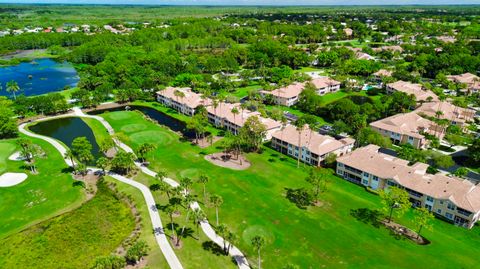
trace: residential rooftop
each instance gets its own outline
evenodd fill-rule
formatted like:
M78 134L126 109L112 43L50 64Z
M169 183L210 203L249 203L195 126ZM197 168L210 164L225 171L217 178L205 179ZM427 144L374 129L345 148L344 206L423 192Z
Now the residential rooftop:
M436 127L435 123L418 115L416 112L410 112L408 113L401 113L370 123L370 126L380 129L385 130L403 135L408 135L408 136L420 139L424 137L420 132L426 132L434 135L434 131Z
M402 81L400 80L393 83L387 84L387 87L395 90L396 91L400 91L405 93L409 95L413 94L416 98L416 101L427 101L428 97L432 97L432 101L434 101L438 100L438 97L432 92L428 90L424 90L421 84L415 84L410 82Z

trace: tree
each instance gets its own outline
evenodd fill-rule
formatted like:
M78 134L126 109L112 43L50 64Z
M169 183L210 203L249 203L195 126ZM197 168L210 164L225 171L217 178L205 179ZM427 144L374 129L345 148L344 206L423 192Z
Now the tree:
M433 157L433 159L435 166L443 168L448 168L454 165L455 163L450 155L446 155L440 154L438 155Z
M17 125L16 120L14 117L14 114L11 109L7 106L6 106L5 102L1 102L2 99L0 99L0 139L5 138L12 138L17 136L18 134L18 129Z
M480 163L480 138L478 138L474 140L472 144L468 149L469 155L472 160L477 163Z
M104 154L108 152L108 150L115 146L113 140L108 138L109 139L104 139L99 143L99 147L100 149Z
M70 160L72 167L74 170L75 172L76 168L76 167L74 159L75 157L71 149L67 149L67 151L65 153L64 158Z
M193 217L195 226L196 224L197 239L199 239L199 225L200 225L202 221L204 221L206 217L204 213L201 209L197 208L196 207L193 211Z
M35 158L40 155L44 154L44 153L40 146L37 145L32 143L31 140L25 138L21 138L17 140L17 145L21 146L20 155L23 159L25 159L26 164L30 167L32 173L37 173L36 167L35 164Z
M303 118L299 118L294 124L298 133L298 149L297 164L297 168L299 168L300 164L300 160L302 153L302 144L301 140L302 134L303 131L305 126L305 122Z
M173 214L175 213L175 209L173 205L171 204L170 204L165 207L165 213L169 215L170 220L170 224L172 235L171 237L172 241L176 243L177 241L175 240L179 240L176 236L175 227L174 229Z
M225 234L224 240L227 240L228 245L227 243L226 255L229 255L230 251L230 250L233 246L233 244L237 241L237 237L233 232L229 231Z
M135 167L134 163L135 157L133 153L129 152L120 152L116 154L116 156L112 159L111 164L112 170L114 170L120 173L125 174L129 174L131 170Z
M86 137L78 137L73 140L71 147L71 150L76 159L86 166L89 162L93 160L94 158L91 152L92 150L92 146L91 144ZM85 170L82 171L85 172Z
M209 179L209 177L207 175L203 174L202 173L198 179L198 182L202 184L203 186L203 195L205 205L207 203L206 188L206 184L208 183Z
M265 246L266 242L264 238L264 237L258 235L254 237L253 237L251 241L251 243L254 248L257 252L258 258L258 268L261 269L261 249Z
M125 258L123 257L118 256L114 255L110 255L110 256L97 257L92 268L93 269L120 269L125 268L126 264Z
M379 193L382 203L384 207L384 211L389 213L388 222L392 221L392 216L395 209L398 216L402 216L411 205L408 193L404 190L394 186L392 186L385 190L380 190Z
M247 118L244 124L240 129L239 135L245 143L247 147L254 151L258 151L259 148L266 136L266 127L260 120L258 116L251 116Z
M101 169L102 169L103 174L105 174L105 172L108 168L110 166L110 162L107 158L103 157L99 157L96 162L96 166Z
M219 223L219 213L218 215L219 208L223 203L223 198L221 196L217 195L212 195L210 198L210 202L213 207L215 207L216 211L216 224L218 227Z
M154 144L150 143L144 143L140 145L137 151L137 156L143 161L141 162L145 162L146 155L150 152L156 149L156 147Z
M311 168L308 175L305 180L309 183L313 185L313 195L316 203L318 200L319 193L326 190L327 178L327 174L323 171L325 171L325 169Z
M457 169L454 173L454 175L458 177L463 178L468 175L469 171L468 169L464 167L461 167Z
M359 147L368 145L369 144L374 144L384 148L389 148L391 145L391 140L387 137L382 136L381 134L368 127L359 130L355 138L356 138L356 142Z
M135 243L128 249L126 254L125 256L127 260L134 263L138 262L141 258L147 255L149 250L149 247L145 241L141 240Z
M427 208L421 207L417 207L415 210L415 223L416 223L418 227L417 234L417 238L419 237L423 227L428 229L431 228L431 223L434 218L434 216Z
M6 87L6 91L8 92L12 92L15 100L16 100L16 91L17 93L20 89L20 88L17 82L13 80L7 82Z
M329 155L328 153L324 160L326 167L334 167L335 161L336 163L337 155L333 153L329 153Z
M181 232L179 237L180 239L183 235L184 231L186 227L186 223L188 222L190 216L189 216L191 208L190 206L193 201L194 201L193 197L189 194L188 194L183 197L183 202L185 205L186 210L187 212L184 225L183 226L181 230ZM180 240L177 240L177 244L179 241Z
M190 192L190 189L193 183L193 180L191 178L187 177L182 177L180 180L180 185L184 190L185 188L185 190L187 194Z

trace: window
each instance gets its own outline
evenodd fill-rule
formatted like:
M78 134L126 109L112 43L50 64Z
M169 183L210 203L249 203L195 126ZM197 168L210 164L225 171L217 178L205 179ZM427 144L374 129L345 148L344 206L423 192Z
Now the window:
M442 201L440 201L440 205L443 205L444 202Z
M437 209L437 213L440 214L442 213L442 210L441 209Z
M337 163L339 167L344 167L344 164L342 163Z
M455 210L455 205L453 203L449 202L448 201L447 208L451 210Z
M427 196L426 200L429 202L433 202L434 200L434 198L429 196Z
M369 175L369 173L365 172L363 172L363 176L366 177L370 176Z
M453 219L453 215L452 214L447 212L445 215L448 219Z
M376 181L378 181L378 177L377 176L373 176L373 180Z
M364 185L368 185L368 180L365 180L364 178L363 183Z
M392 181L388 181L387 184L389 186L395 186L396 184Z

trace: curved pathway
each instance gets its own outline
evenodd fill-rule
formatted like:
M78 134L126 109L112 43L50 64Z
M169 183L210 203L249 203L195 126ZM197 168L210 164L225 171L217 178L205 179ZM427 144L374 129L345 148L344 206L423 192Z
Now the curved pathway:
M109 173L113 178L130 185L140 190L144 196L146 202L148 206L151 219L157 241L170 267L176 269L181 269L182 267L179 261L169 243L164 233L160 217L155 206L155 202L153 196L148 188L144 185L138 182L113 173ZM110 135L114 135L115 131L105 119L99 116L87 115L80 108L74 107L73 113L41 119L42 121L56 118L74 116L92 118L98 120L106 128ZM224 245L224 241L228 244L222 237L218 236L206 218L200 226L207 237L221 247ZM25 129L26 123L19 125L20 131L27 135L45 140L53 145L63 156L66 150L62 144L52 138L32 133ZM247 259L243 253L236 247L232 244L229 255L233 257L240 269L249 269L250 267ZM145 174L155 177L157 173L151 170L137 162L134 164ZM130 147L119 140L114 138L115 144L125 151L135 153ZM179 186L179 183L170 178L163 178L164 181L173 187ZM195 209L201 209L198 203L195 201L190 204L190 208ZM73 166L69 160L65 160L68 165Z
M153 196L148 187L138 182L111 172L108 174L115 179L138 189L142 192L146 203L149 209L149 213L154 232L154 235L159 246L171 269L183 269L182 265L171 247L164 232L160 216L157 210ZM19 125L19 130L25 135L41 139L46 141L53 145L63 156L67 150L63 145L56 140L52 138L33 133L26 129L27 122L23 124ZM68 159L64 159L68 166L73 166L73 163ZM61 115L63 116L50 117L49 119L64 117L67 115ZM76 116L76 114L67 114L70 116Z
M200 226L207 237L221 247L223 247L224 243L224 239L216 234L213 228L206 219L202 221ZM250 267L247 259L243 253L236 247L232 245L229 255L233 257L237 264L240 269L249 269ZM104 127L106 128L110 135L114 135L115 133L114 129L111 126L105 119L99 116L90 115L83 113L79 107L73 108L75 116L86 117L95 119L101 122ZM155 177L157 173L149 169L138 162L135 162L135 165L144 173L150 176ZM127 145L117 139L114 139L115 143L126 152L134 153L134 151ZM173 187L178 187L179 183L174 180L170 178L164 178L163 181L164 181ZM191 209L201 209L198 203L195 201L190 204ZM229 242L225 241L228 246ZM183 191L186 193L186 190Z

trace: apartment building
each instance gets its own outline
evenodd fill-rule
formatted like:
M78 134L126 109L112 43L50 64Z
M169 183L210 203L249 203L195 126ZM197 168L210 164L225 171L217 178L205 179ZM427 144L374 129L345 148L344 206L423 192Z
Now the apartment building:
M477 76L473 74L469 73L463 73L465 74L457 75L451 75L447 76L447 79L453 82L466 85L469 92L479 92L480 90L480 78Z
M404 81L395 81L397 82L387 84L386 89L386 90L388 94L392 94L393 92L398 91L403 92L409 95L414 95L416 99L417 102L438 101L438 97L432 92L424 89L422 85Z
M262 124L264 125L267 131L266 140L270 140L274 132L279 130L282 124L279 122L269 118L262 117L259 112L253 112L246 109L242 109L240 103L227 103L221 102L216 106L207 106L208 118L209 122L218 127L226 129L234 134L238 134L239 130L245 123L248 118L253 116L257 116ZM234 113L235 109L238 113Z
M202 98L201 95L194 92L189 88L168 87L163 90L157 92L157 101L176 110L181 113L191 116L195 115L195 110L200 106L208 106L212 104L211 100L207 98Z
M352 182L375 190L386 189L391 186L396 186L402 188L408 192L413 207L424 207L443 219L462 227L472 228L479 218L480 212L480 188L476 185L468 181L438 173L436 174L427 174L428 165L423 163L417 163L410 166L408 161L380 152L380 148L375 145L369 145L358 149L337 159L337 164L336 173L345 179Z
M384 69L380 69L380 70L372 74L372 80L376 82L381 83L385 77L391 77L393 73L394 72Z
M336 92L340 90L341 83L335 80L328 77L317 77L319 78L312 79L311 82L314 86L316 89L318 95L323 95L329 93Z
M305 86L305 83L301 83L297 82L297 83L292 84L285 87L279 88L272 91L261 91L260 93L264 96L270 95L273 99L275 103L275 104L279 105L288 106L292 106L296 104L298 102L300 93L302 92Z
M444 101L425 103L415 110L418 114L427 116L432 117L437 117L441 119L445 119L449 120L451 124L456 125L463 129L467 127L468 122L472 121L475 115L475 111L471 109L458 107L448 102ZM438 110L442 114L437 115Z
M273 148L282 153L296 158L300 155L300 161L316 166L320 166L324 159L330 154L334 154L338 156L341 156L351 151L353 148L355 140L350 138L336 139L330 136L322 135L315 131L305 127L300 133L294 125L288 125L282 129L274 133L272 138L271 145Z
M370 123L370 127L374 130L378 132L383 136L390 138L394 144L410 144L414 147L420 149L424 148L428 145L428 141L423 134L427 133L442 138L444 134L443 129L431 121L422 117L415 112L410 112L408 113L403 113L395 115Z

